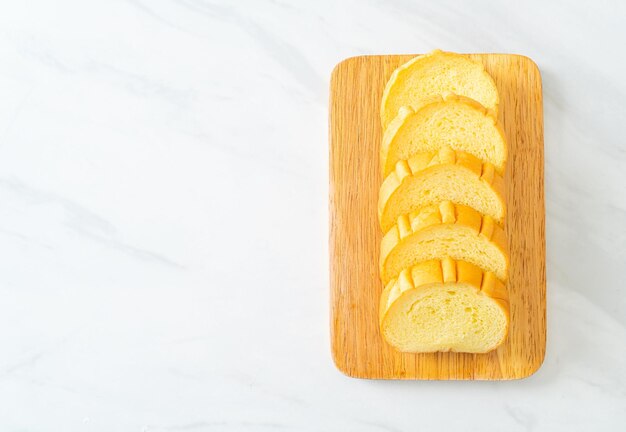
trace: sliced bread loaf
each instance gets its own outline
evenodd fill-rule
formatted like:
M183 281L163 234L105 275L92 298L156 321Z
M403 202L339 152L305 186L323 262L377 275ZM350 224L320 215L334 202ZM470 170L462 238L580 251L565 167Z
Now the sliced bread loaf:
M388 81L383 94L381 104L381 119L383 131L396 116L401 106L410 106L416 109L420 104L422 100L430 96L450 92L469 97L479 102L487 108L497 112L499 99L498 92L494 81L481 63L471 60L468 56L436 50L428 54L416 57L395 70Z
M489 163L483 163L475 157L462 151L454 151L446 146L435 152L419 153L406 161L399 161L396 165L396 169L385 178L380 190L378 206L379 219L383 232L387 233L393 226L401 215L407 214L420 208L446 200L471 207L483 214L491 217L501 225L504 221L505 211L504 188L503 178L495 172L493 165Z
M426 261L402 272L396 280L392 280L386 287L381 295L379 316L381 332L387 342L401 352L426 352L449 351L473 353L483 353L493 350L503 342L506 337L509 319L508 294L503 284L491 273L482 271L472 264L447 258L440 261L436 260Z
M438 95L430 97L416 111L410 107L401 107L397 116L391 121L384 134L381 149L381 160L384 177L395 169L395 164L400 160L405 160L417 153L436 150L446 145L455 150L460 150L470 153L483 161L492 163L498 173L503 173L507 157L507 146L502 128L498 125L495 113L485 108L474 99L449 93L443 96Z
M482 215L470 207L445 201L437 205L432 205L399 217L397 223L384 237L381 243L380 266L380 276L384 286L392 279L397 278L401 271L424 261L449 257L453 259L466 261L494 274L501 280L506 280L508 271L508 257L506 237L502 228L497 225L491 217Z

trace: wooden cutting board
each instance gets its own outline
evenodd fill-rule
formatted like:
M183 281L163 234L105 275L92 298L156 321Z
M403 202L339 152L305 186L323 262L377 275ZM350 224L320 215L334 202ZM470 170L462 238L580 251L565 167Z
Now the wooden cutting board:
M507 341L495 351L485 354L444 353L422 354L402 354L390 347L381 337L378 325L378 302L382 287L378 274L379 246L382 234L377 221L378 190L382 180L379 168L379 147L382 135L379 113L380 101L384 86L395 68L414 56L408 55L354 57L341 62L332 73L330 93L330 242L331 338L333 359L339 370L351 377L382 379L469 379L492 380L516 379L529 376L539 368L544 358L546 337L545 217L544 194L543 119L541 77L537 67L528 57L499 54L482 54L469 56L483 63L496 82L500 95L500 120L508 139L509 159L506 177L508 213L506 223L511 262L509 283L511 322Z

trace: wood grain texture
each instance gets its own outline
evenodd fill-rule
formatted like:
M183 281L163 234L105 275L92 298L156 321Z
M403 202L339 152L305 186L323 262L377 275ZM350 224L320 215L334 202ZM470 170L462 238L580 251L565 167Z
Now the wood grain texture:
M511 320L508 339L499 349L487 354L442 353L424 354L404 354L396 351L384 342L379 331L378 308L379 296L383 288L378 275L379 244L382 236L377 219L378 190L382 180L379 165L379 149L382 133L379 114L379 106L384 86L394 69L414 56L366 56L350 58L340 63L332 73L330 95L330 243L331 341L333 358L339 370L352 377L379 379L467 379L496 380L524 378L535 372L544 360L546 339L545 217L544 198L543 120L541 78L537 67L528 57L499 54L483 54L470 56L483 63L496 82L500 95L500 119L508 139L509 158L506 176L508 209L506 225L511 260L509 284Z

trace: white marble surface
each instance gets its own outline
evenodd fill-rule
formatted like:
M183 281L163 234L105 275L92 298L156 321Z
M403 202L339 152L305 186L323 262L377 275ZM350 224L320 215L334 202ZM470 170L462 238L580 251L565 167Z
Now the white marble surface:
M121 1L4 1L0 22L0 431L361 431L366 432L432 430L529 431L626 430L626 62L626 8L623 2L466 2L133 0ZM544 79L548 266L548 350L543 368L529 379L515 382L378 382L349 379L334 369L329 352L327 250L327 91L331 67L345 57L361 54L424 52L436 47L464 52L506 52L526 54L539 63Z

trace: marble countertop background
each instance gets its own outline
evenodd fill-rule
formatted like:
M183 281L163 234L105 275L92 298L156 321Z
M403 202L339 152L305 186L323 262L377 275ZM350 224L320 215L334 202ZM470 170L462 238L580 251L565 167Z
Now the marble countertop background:
M330 431L389 432L422 430L499 431L626 431L626 39L626 4L622 2L544 1L505 2L399 1L251 1L183 0L42 1L4 2L0 22L0 432L85 431ZM539 63L544 83L548 285L548 347L544 366L529 379L511 382L380 382L346 378L334 368L329 351L327 213L328 176L327 111L329 75L334 65L345 57L363 54L420 53L437 47L460 52L501 52L525 54Z

